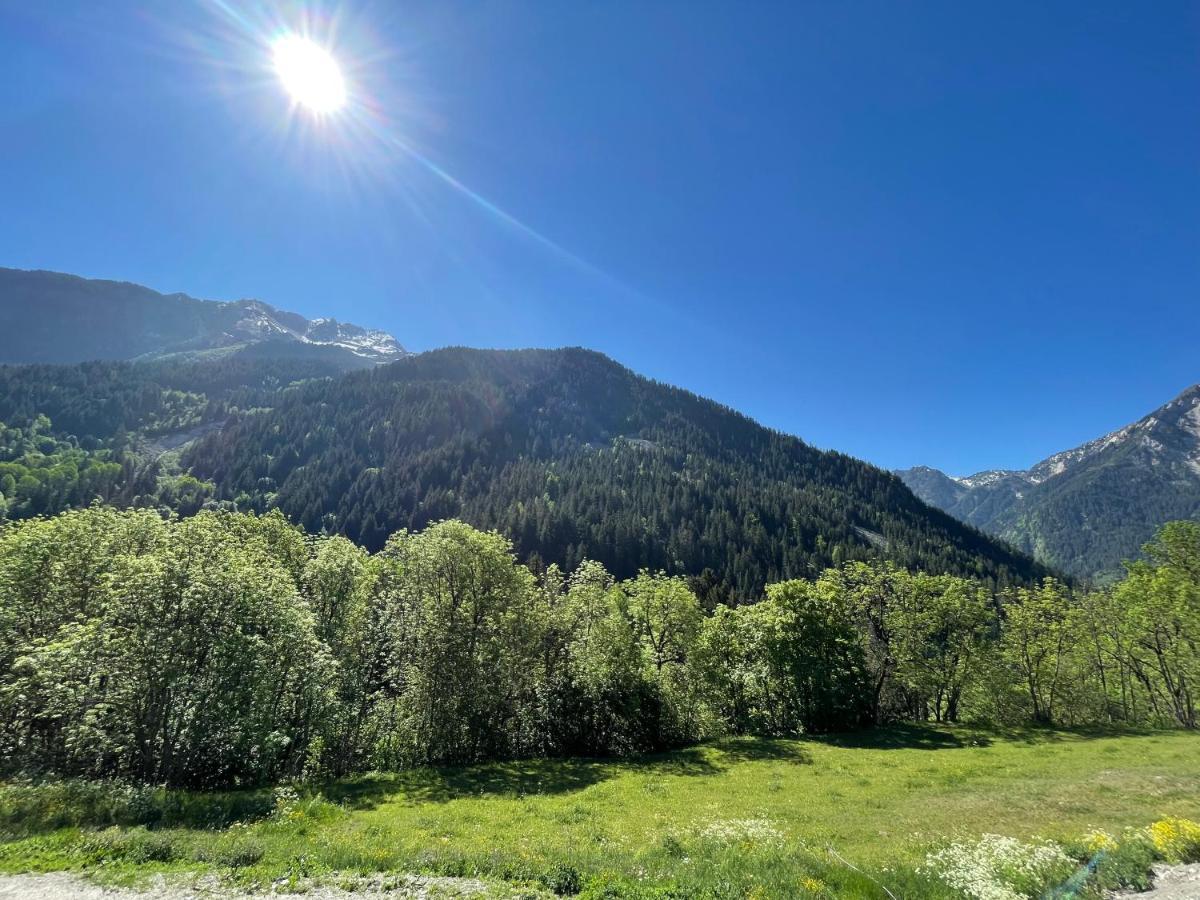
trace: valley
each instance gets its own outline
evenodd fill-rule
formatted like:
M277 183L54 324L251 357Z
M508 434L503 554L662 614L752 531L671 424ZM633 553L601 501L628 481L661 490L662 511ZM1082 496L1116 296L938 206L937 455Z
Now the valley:
M588 349L365 353L316 320L248 341L240 324L197 351L144 344L136 358L0 364L0 870L17 876L0 887L58 898L96 883L176 896L300 891L314 896L851 897L977 898L976 883L1009 900L1080 884L1092 893L1149 887L1154 867L1200 856L1195 749L1200 532L1190 502L1196 389L1131 427L1031 469L954 479L925 468L895 474L766 428L726 406L641 376ZM1121 577L1079 569L1100 536L1122 548L1136 533L1149 554ZM1044 513L1080 544L1067 558L1048 532L1033 540L996 523L1038 521ZM1071 501L1124 512L1081 529L1064 511Z

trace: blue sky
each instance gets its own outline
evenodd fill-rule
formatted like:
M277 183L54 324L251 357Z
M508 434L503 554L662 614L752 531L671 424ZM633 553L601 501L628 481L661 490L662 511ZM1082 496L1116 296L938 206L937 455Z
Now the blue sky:
M772 426L889 467L926 463L955 473L1028 464L1136 418L1200 378L1200 7L1194 3L485 2L447 3L93 2L0 0L0 265L68 271L218 299L255 296L282 307L388 329L413 350L456 344L496 347L583 345L604 351L638 371L728 403ZM306 29L331 46L347 72L353 101L343 114L319 122L292 109L270 67L269 40L282 29Z

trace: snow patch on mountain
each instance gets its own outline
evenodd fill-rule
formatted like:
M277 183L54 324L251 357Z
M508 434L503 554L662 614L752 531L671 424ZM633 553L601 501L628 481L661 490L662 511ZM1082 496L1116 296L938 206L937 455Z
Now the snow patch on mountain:
M390 361L411 355L390 333L324 317L308 320L298 314L283 311L257 300L242 300L228 305L241 309L243 313L228 334L232 343L242 340L260 341L278 339L288 339L311 345L337 347L362 358L378 362Z
M957 483L969 488L974 488L988 486L1000 483L1010 479L1027 479L1026 473L1014 470L987 470L973 475L953 478Z

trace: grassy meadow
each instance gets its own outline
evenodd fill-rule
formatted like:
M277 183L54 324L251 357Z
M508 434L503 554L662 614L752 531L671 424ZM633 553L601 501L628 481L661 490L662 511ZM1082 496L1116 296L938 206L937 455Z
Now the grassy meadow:
M298 884L326 878L341 882L388 872L480 877L495 882L499 893L680 897L885 897L884 885L898 896L957 896L919 870L926 853L948 841L995 833L1020 838L1050 838L1069 845L1096 828L1118 835L1166 816L1200 819L1200 736L1187 732L1111 733L1025 730L1004 732L913 725L811 740L732 739L635 760L534 760L367 776L314 787L208 795L84 785L5 786L0 794L0 820L7 834L0 848L0 871L79 869L107 879L130 880L158 871L217 872L245 885Z

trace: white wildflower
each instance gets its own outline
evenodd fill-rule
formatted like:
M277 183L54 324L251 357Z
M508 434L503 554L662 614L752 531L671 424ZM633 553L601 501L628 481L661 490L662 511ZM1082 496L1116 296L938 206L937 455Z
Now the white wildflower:
M975 843L953 843L927 855L923 869L932 872L948 885L974 900L1025 900L1069 876L1075 865L1061 847L1052 842L1026 843L1010 837L988 834Z
M775 846L783 843L784 834L768 820L760 818L753 819L729 820L720 820L712 822L703 828L700 833L701 838L723 845L751 843Z

